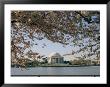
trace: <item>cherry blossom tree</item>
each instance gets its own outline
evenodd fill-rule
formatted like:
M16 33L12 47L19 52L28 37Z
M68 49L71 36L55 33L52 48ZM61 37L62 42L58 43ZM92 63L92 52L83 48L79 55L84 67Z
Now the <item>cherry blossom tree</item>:
M11 57L16 58L14 59L20 58L24 55L24 51L27 49L30 49L31 51L31 46L36 45L37 45L34 41L35 39L40 40L47 38L47 39L53 41L51 42L56 42L60 43L64 45L69 45L71 42L74 46L78 46L81 48L78 50L73 52L75 52L76 53L88 51L88 53L83 53L83 55L82 55L84 58L89 57L93 55L95 55L98 57L100 57L100 12L98 11L20 11L16 10L18 11L12 11L11 14L11 51L14 56ZM37 54L39 54L38 52Z

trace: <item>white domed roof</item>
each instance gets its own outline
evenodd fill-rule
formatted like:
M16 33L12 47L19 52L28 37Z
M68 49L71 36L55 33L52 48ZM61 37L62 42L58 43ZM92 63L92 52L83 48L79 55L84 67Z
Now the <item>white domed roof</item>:
M52 53L47 57L54 57L61 58L62 56L58 53L54 52Z

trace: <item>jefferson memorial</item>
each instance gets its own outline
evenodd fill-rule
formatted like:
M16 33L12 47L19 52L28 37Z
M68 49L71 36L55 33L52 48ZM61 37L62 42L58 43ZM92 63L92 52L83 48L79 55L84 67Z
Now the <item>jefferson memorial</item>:
M48 63L52 64L59 63L64 63L64 58L58 53L51 53L48 57Z

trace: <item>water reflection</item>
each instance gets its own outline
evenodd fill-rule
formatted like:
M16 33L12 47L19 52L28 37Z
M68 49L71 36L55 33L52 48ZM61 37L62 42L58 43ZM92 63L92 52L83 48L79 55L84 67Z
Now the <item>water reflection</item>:
M29 68L29 70L22 70L19 68L12 68L11 71L11 75L100 75L100 66L90 66L88 67L41 67Z

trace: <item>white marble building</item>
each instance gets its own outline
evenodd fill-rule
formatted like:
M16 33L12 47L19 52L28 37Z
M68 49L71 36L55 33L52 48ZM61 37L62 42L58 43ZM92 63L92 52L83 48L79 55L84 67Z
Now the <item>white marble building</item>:
M52 64L59 63L63 63L64 62L64 58L58 53L51 53L48 57L48 63Z
M65 54L64 56L63 54L64 60L65 61L69 61L78 60L80 59L71 54Z

